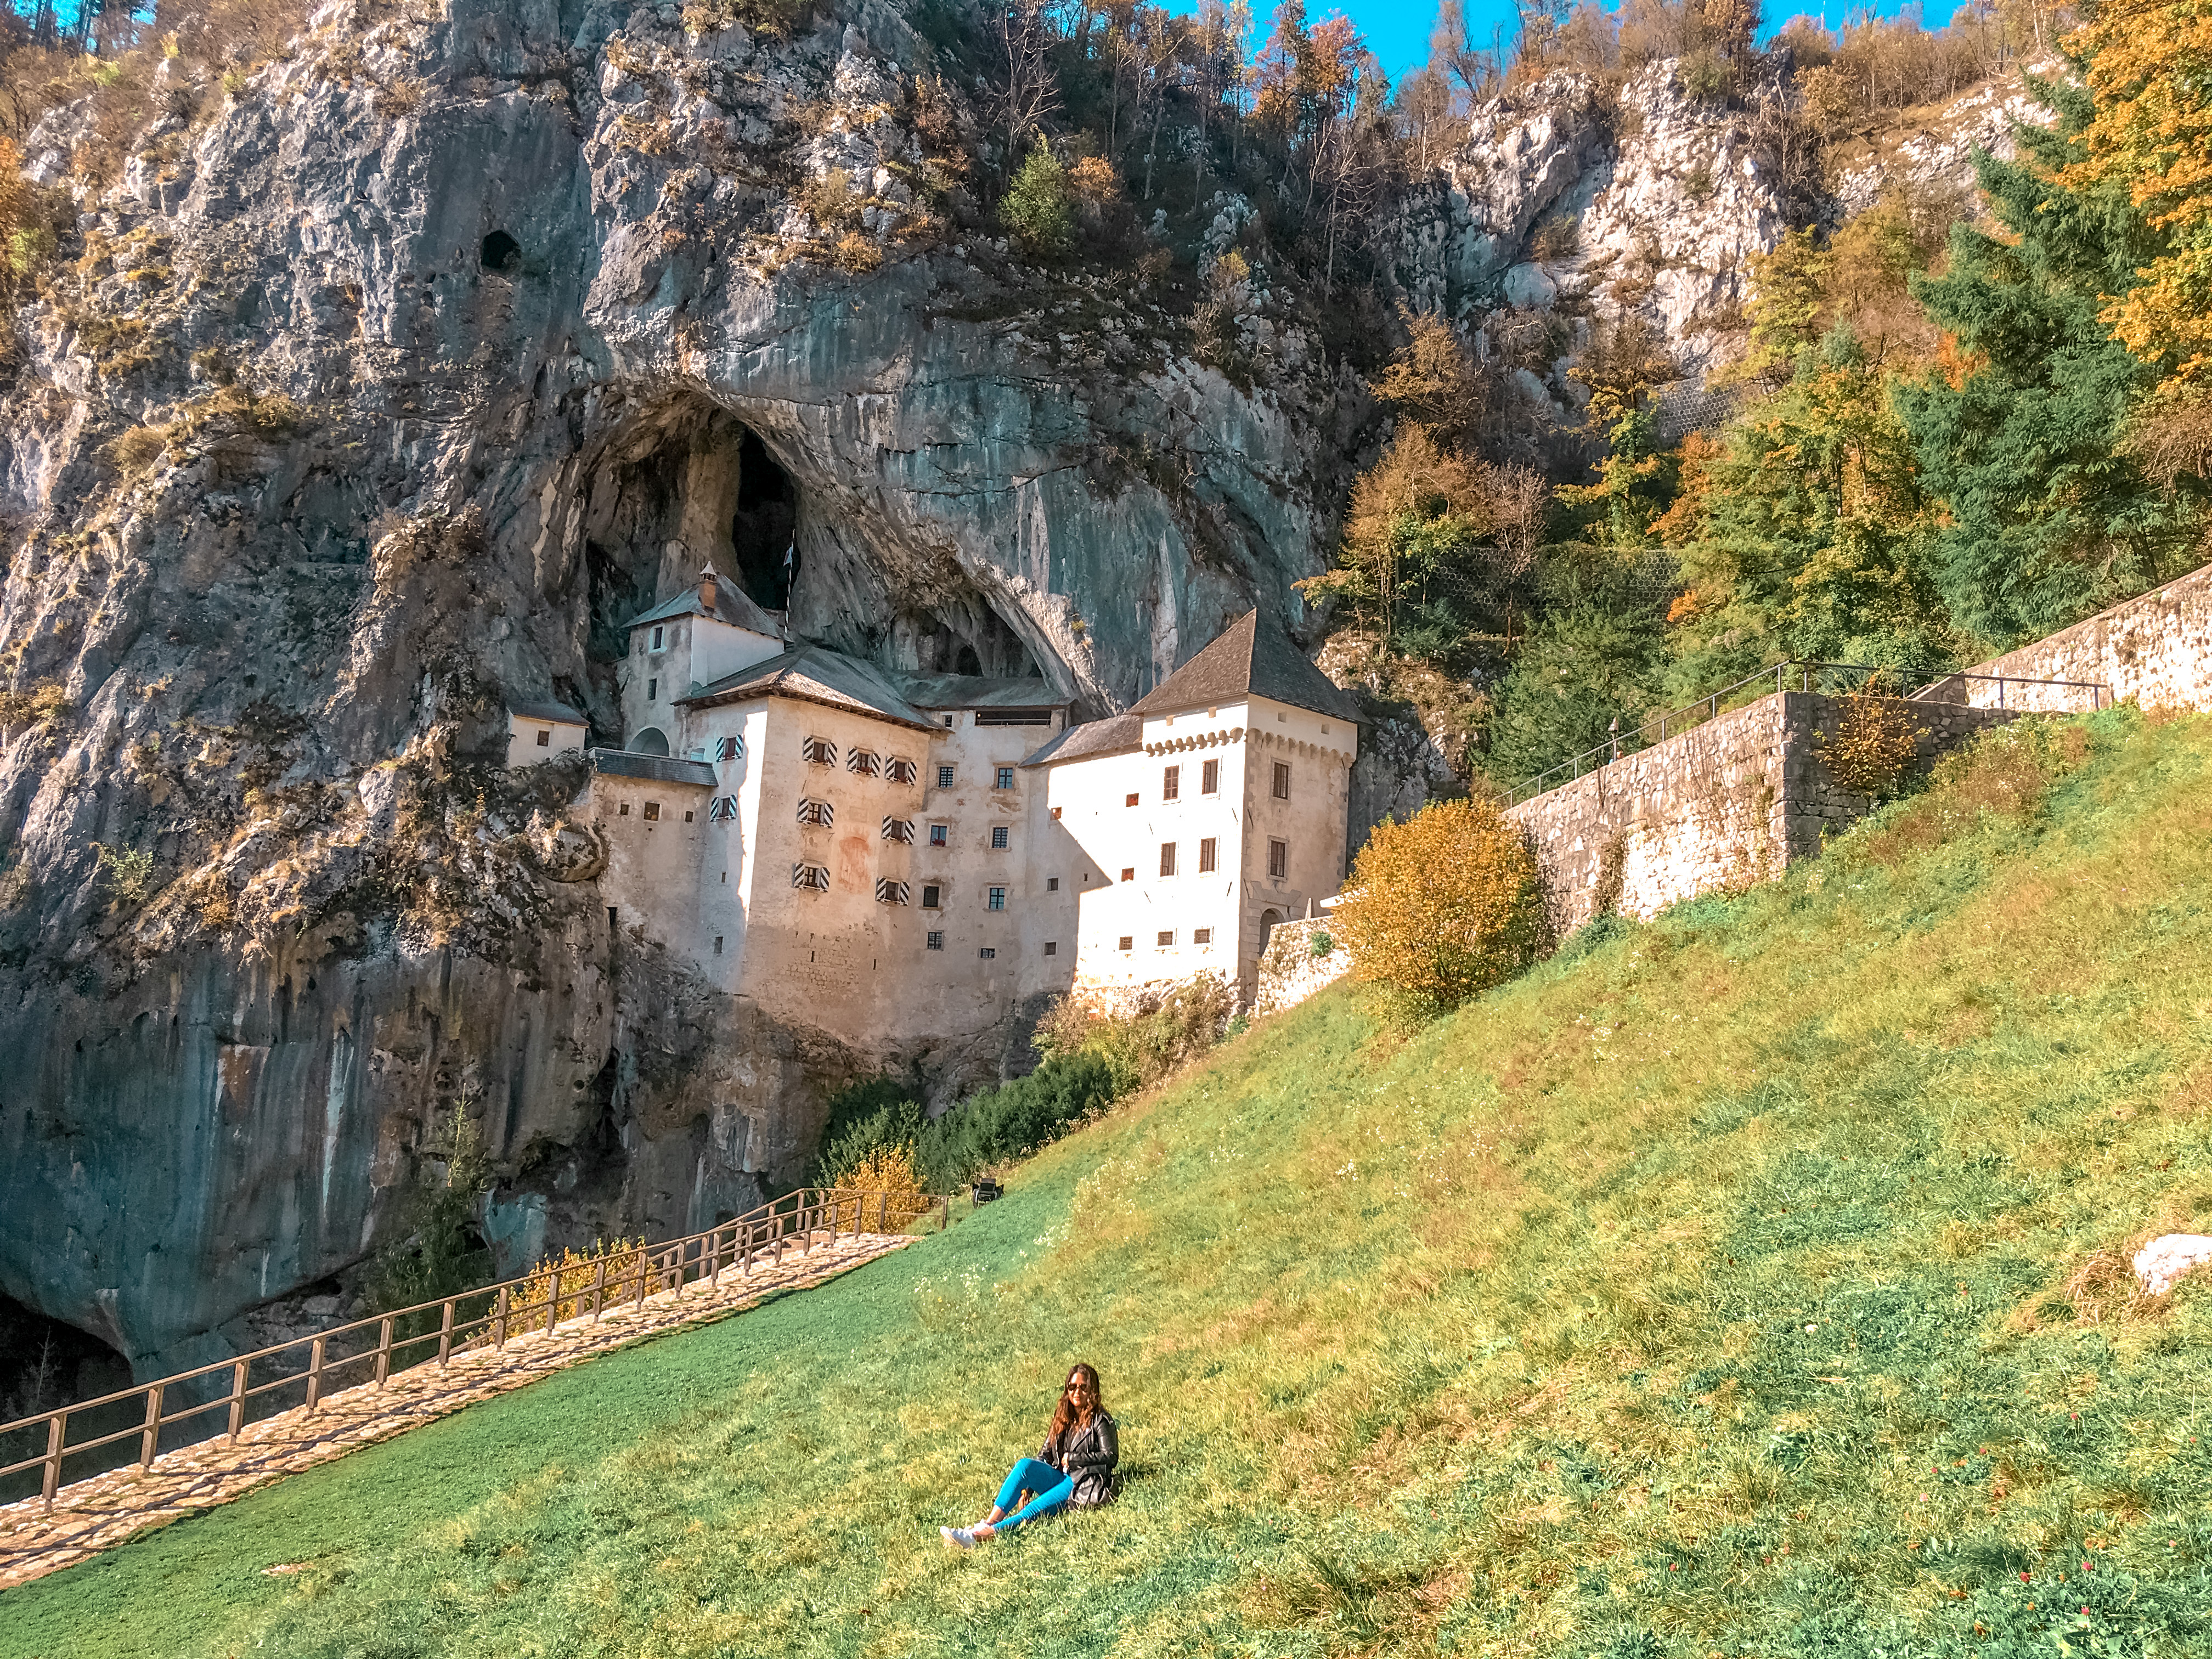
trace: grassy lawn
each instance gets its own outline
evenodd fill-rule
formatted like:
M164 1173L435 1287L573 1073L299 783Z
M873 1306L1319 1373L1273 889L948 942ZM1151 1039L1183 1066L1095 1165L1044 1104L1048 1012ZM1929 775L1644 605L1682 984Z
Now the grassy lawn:
M684 1656L1482 1652L1607 1656L2212 1654L2212 1282L2138 1304L2118 1253L2151 1232L2212 1226L2212 720L2149 725L2125 711L2094 720L2039 805L1979 816L2019 781L1997 763L1893 812L1779 884L1582 945L1444 1023L1395 1037L1346 988L1251 1030L1200 1067L1024 1165L1004 1201L940 1237L752 1315L600 1359L0 1597L0 1654ZM934 1528L976 1516L1007 1462L1035 1448L1059 1377L1076 1357L1101 1367L1131 1479L1119 1504L957 1557Z

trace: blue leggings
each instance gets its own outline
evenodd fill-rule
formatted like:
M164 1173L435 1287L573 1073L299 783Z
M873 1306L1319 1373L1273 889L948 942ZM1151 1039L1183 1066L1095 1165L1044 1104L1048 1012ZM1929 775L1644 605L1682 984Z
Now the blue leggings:
M1058 1511L1070 1499L1073 1488L1073 1479L1050 1465L1036 1459L1025 1457L1018 1461L998 1494L994 1507L1008 1512L1008 1518L994 1524L994 1531L1004 1531ZM1013 1512L1022 1492L1032 1493L1031 1502L1017 1513Z

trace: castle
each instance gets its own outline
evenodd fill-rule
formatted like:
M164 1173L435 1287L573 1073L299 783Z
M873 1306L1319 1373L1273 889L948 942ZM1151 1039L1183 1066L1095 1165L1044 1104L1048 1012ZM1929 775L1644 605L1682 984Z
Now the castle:
M718 988L780 1019L830 1031L853 1048L878 1051L988 1029L1039 997L1071 990L1106 1001L1212 971L1249 994L1269 929L1336 891L1345 870L1349 770L1358 751L1358 711L1276 625L1249 612L1122 715L1071 725L1071 700L1043 679L898 672L788 637L782 621L709 568L690 587L632 619L619 681L626 747L591 749L591 775L580 808L605 839L610 922L658 941ZM510 767L585 747L585 717L559 704L510 705Z

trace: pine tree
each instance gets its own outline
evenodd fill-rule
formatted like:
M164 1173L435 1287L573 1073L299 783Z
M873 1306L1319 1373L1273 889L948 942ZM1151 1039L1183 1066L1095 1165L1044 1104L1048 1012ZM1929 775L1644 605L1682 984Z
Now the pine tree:
M2013 240L2002 240L1962 222L1953 228L1946 274L1915 279L1911 290L1964 355L1949 370L1898 388L1898 406L1914 441L1924 487L1948 503L1949 521L1933 544L1934 577L1960 629L1998 648L2057 629L2160 578L2189 532L2181 515L2117 446L2132 401L2155 374L2114 339L2099 316L2107 296L2125 295L2157 246L2119 187L2065 188L2057 175L2084 155L2081 137L2094 115L2090 94L2077 83L2031 81L2033 91L2058 118L2051 128L2020 127L2018 161L1977 156L1977 173L1990 209Z

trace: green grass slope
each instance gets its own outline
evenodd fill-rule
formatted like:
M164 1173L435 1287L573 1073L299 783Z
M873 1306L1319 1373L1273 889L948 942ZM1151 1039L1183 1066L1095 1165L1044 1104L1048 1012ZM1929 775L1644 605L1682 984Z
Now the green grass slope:
M2100 716L2042 793L2018 744L1765 889L1585 945L1411 1039L1382 1031L1352 991L1328 994L1021 1169L1002 1205L820 1292L602 1359L0 1596L0 1653L341 1656L1517 1653L1612 1656L2212 1653L2212 1283L2136 1303L2117 1253L2154 1231L2212 1226L2212 722ZM958 1557L934 1528L975 1516L1009 1460L1034 1449L1059 1377L1076 1357L1097 1363L1122 1427L1128 1486L1120 1504Z

